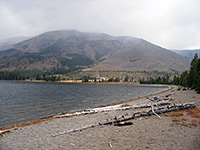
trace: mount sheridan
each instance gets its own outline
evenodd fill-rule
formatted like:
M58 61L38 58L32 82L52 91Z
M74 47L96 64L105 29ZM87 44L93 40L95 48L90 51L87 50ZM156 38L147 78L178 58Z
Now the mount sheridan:
M15 44L11 45L9 49L1 49L0 54L0 71L27 70L50 70L53 68L76 69L98 70L125 71L144 71L142 70L151 71L183 71L189 69L190 59L171 51L153 44L142 39L131 37L122 36L120 37L116 37L101 33L91 33L81 32L73 30L60 30L56 31L50 31L31 38Z

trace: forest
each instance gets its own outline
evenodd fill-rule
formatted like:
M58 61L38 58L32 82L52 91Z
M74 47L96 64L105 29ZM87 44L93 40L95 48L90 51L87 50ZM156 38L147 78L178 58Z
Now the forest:
M198 58L197 52L190 64L190 70L188 71L184 71L181 75L177 76L174 76L172 80L171 81L168 75L161 77L155 78L157 79L150 77L149 79L145 80L140 80L140 83L143 84L165 84L180 85L187 88L191 89L195 89L195 92L196 90L199 95L200 93L200 58Z
M185 71L181 74L179 78L179 82L178 84L185 87L192 89L195 89L195 92L196 90L199 95L200 93L200 59L196 53L193 59L190 64L190 69L189 71Z

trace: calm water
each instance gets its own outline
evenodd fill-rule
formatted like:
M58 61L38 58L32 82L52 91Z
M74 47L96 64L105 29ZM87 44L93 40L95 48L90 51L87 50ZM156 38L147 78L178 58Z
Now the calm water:
M89 84L67 83L30 83L26 82L4 81L0 81L0 126L12 124L24 121L36 119L46 116L53 115L63 112L70 112L93 107L117 102L143 96L149 94L164 90L169 87L150 86L134 85L128 85L118 84L120 85L112 84Z

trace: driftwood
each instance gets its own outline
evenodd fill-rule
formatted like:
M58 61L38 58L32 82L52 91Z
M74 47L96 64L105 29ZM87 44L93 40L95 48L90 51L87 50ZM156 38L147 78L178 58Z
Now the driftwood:
M134 123L130 122L118 122L120 123L115 123L114 126L121 126L132 125Z
M160 119L162 118L156 113L155 112L153 106L154 105L151 105L152 109L152 113L155 115Z
M113 148L113 147L110 141L109 145L112 150Z
M119 111L133 109L149 108L151 108L153 104L153 106L155 106L159 105L159 106L171 104L168 100L162 100L162 101L151 103L136 105L128 106L130 105L126 106L128 105L123 105L109 106L100 108L88 109L84 110L80 112L70 113L72 114L57 115L53 117L57 118L64 118L74 116L85 115L89 114L93 114L101 112L117 111Z
M172 111L185 109L194 108L196 106L194 102L187 102L189 103L179 104L173 104L166 107L158 107L156 110L152 109L148 111L134 113L132 116L124 117L119 119L103 122L99 122L98 124L94 124L90 125L75 129L71 129L66 131L60 132L54 135L53 136L53 137L74 132L81 131L86 129L95 127L103 125L112 125L122 122L129 121L127 120L132 120L136 118L147 116L156 115L163 113L170 112ZM153 106L152 104L151 106Z
M9 130L0 130L0 136L1 138L4 134L5 135L11 131Z
M146 99L150 100L151 101L156 102L164 100L167 100L170 101L174 99L170 98L170 96L176 93L169 93L167 94L163 97L161 96L157 96L147 97Z
M164 98L162 98L159 96L153 96L149 98L148 96L147 99L155 103L151 104L152 112L152 113L158 117L160 120L161 118L154 110L153 104L154 105L158 105L156 106L160 105L159 102L160 101L170 101L173 99L168 97L172 95L175 93L170 93L166 95L165 94Z

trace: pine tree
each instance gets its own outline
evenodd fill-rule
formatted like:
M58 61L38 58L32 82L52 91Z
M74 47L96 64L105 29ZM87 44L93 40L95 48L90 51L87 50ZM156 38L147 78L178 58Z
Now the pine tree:
M120 78L118 77L116 77L114 81L116 82L120 82Z
M196 65L196 69L197 73L195 74L197 74L196 79L196 84L195 89L199 95L200 93L200 57L197 61Z
M184 86L185 87L189 86L188 85L187 83L188 77L188 71L185 71L181 74L180 79L180 85Z
M191 64L190 70L188 76L187 82L187 86L193 89L195 88L196 81L197 75L196 65L197 63L198 57L197 53L196 53L193 59L193 61L192 59L190 66Z
M179 84L179 80L178 82L179 79L175 74L172 82L172 84L177 85Z
M124 82L128 82L129 78L127 74L124 80Z

